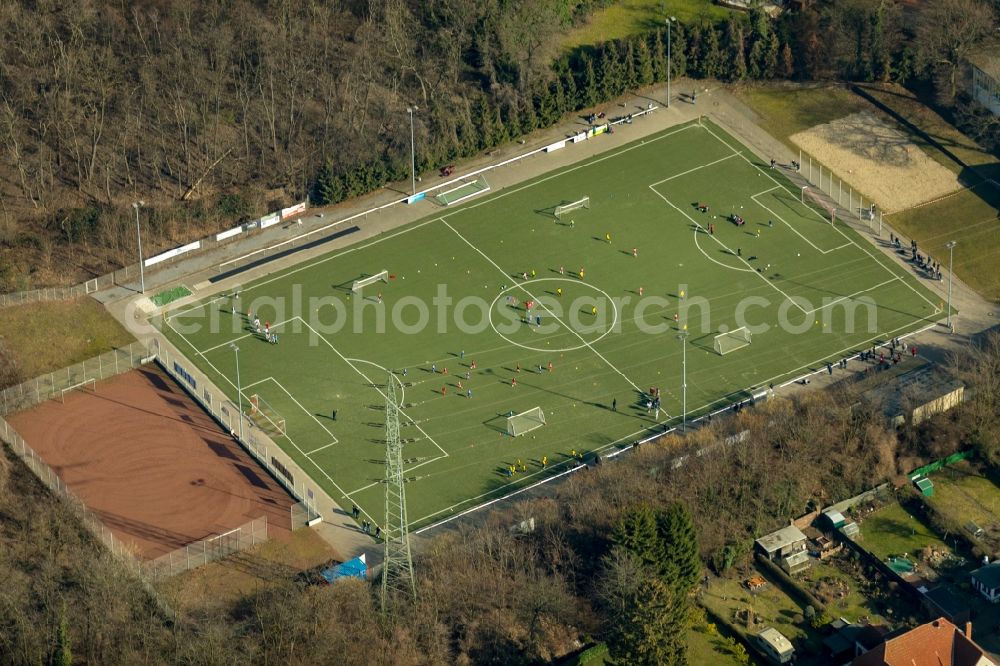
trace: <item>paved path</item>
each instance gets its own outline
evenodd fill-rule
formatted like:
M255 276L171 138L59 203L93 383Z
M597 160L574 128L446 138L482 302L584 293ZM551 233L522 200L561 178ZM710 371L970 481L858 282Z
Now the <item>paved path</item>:
M758 127L756 114L719 85L681 80L674 83L671 108L665 108L665 87L655 89L647 95L629 95L619 103L597 107L612 116L646 108L650 102L663 107L629 125L619 125L613 135L604 135L552 153L540 154L487 173L492 190L500 190L674 126L707 114L743 142L765 163L772 158L785 164L799 156ZM182 283L191 288L218 274L221 263L406 196L409 183L401 183L337 206L310 209L300 224L280 225L239 242L221 246L146 275L146 292L150 293ZM400 204L352 223L361 227L360 231L317 247L269 262L258 269L197 289L192 300L205 298L243 283L382 234L439 211L440 207L428 200L411 205ZM956 333L951 333L942 325L910 338L924 356L936 361L968 342L972 336L998 325L997 306L986 301L958 279L954 280L952 302L960 314L954 318ZM546 131L533 133L522 143L510 144L462 165L455 173L465 173L522 154L581 131L588 126L581 113ZM359 531L347 511L337 511L337 519L326 521L318 531L344 559L367 551L372 564L380 559L380 547ZM138 298L138 284L129 284L93 294L118 319L133 330L141 317L129 306ZM844 373L864 369L858 360L850 361L847 371L836 369L831 376L822 365L811 373L810 388L824 387L844 378ZM895 254L883 239L875 237L863 226L861 234L888 257L912 271L912 267ZM946 300L949 275L941 282L925 280L925 285ZM778 389L778 393L789 394L805 389L803 384L792 384ZM691 103L685 93L698 88L697 104ZM426 184L438 178L436 174L423 174L421 183ZM799 174L789 174L794 181L806 184ZM883 235L895 232L885 225ZM845 210L842 219L852 219Z

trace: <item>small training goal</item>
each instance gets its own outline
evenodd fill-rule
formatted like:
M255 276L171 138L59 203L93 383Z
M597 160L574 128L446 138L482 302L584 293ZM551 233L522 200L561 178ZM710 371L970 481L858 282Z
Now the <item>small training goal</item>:
M588 196L573 202L562 204L556 207L553 214L557 219L561 219L566 214L573 211L581 209L590 209L590 201Z
M490 190L490 186L484 176L480 175L476 180L469 182L464 182L456 186L437 194L435 198L441 205L446 206L455 204Z
M367 277L356 280L352 283L352 292L356 294L360 292L362 288L377 282L388 282L389 275L387 270L383 270L378 273Z
M714 341L714 349L718 354L723 355L738 350L751 344L751 335L749 331L746 327L741 327L737 329L715 336Z
M539 407L535 407L521 413L508 416L507 421L507 431L508 435L516 437L525 434L545 425L545 416L543 410Z
M273 436L279 435L286 436L286 423L284 417L257 393L249 397L250 408L247 415L256 426Z

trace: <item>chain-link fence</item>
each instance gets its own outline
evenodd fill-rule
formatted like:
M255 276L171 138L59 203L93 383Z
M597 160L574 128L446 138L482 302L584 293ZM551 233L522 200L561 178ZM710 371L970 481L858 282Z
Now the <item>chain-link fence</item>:
M139 274L139 268L136 264L124 267L108 274L102 275L79 284L68 287L43 288L5 294L0 294L0 307L12 306L38 302L68 300L88 295L107 288L122 284L131 279L137 278Z
M187 545L142 564L143 571L151 579L167 578L223 558L235 553L243 551L267 540L267 516L262 516L225 533L217 534Z
M306 526L310 521L321 516L317 506L333 506L334 502L299 466L295 461L246 415L241 413L237 405L210 380L206 374L182 354L166 338L154 338L150 343L150 352L156 356L157 363L195 398L202 408L227 430L258 463L271 474L298 503L290 512L291 530ZM237 387L231 384L234 394ZM221 381L230 381L222 376Z
M18 432L4 419L0 416L0 437L49 490L62 499L69 508L76 516L111 552L136 573L142 573L133 548L116 537L103 523L98 516L86 508L82 500L74 494L50 466L32 449Z
M66 392L82 387L90 383L118 375L139 366L149 355L145 342L134 342L126 347L118 348L69 367L43 375L0 391L0 414L6 415L29 408L49 399L61 399Z

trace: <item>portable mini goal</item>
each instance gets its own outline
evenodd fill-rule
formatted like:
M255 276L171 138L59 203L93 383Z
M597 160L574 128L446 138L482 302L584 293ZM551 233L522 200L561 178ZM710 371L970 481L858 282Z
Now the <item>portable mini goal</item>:
M352 283L352 292L356 294L360 292L363 287L370 285L376 282L388 282L389 277L388 270L383 270L374 275L356 280Z
M589 195L576 201L559 205L555 209L553 214L557 219L561 219L567 213L581 209L590 209L590 204Z
M512 415L507 418L507 431L508 435L516 437L532 431L546 424L544 411L539 407L535 407L519 414Z
M272 435L286 436L286 423L284 418L265 400L259 394L255 394L249 397L250 409L247 415L258 427Z
M741 327L732 331L715 336L714 341L714 349L718 354L723 355L747 346L751 344L751 335L748 329Z
M481 175L475 180L470 182L466 182L437 194L435 198L441 205L446 206L455 204L490 190L490 185L486 180L485 176Z

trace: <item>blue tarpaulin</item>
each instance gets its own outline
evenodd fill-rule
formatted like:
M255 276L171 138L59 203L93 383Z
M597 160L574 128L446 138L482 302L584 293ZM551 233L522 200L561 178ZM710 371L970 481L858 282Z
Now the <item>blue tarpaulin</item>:
M350 577L358 578L362 580L367 580L367 567L365 559L365 554L359 557L329 568L322 571L320 575L329 583L332 583L339 578Z

